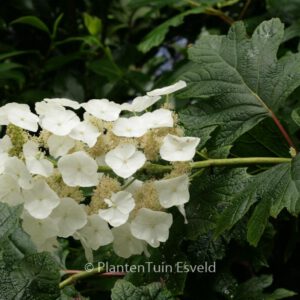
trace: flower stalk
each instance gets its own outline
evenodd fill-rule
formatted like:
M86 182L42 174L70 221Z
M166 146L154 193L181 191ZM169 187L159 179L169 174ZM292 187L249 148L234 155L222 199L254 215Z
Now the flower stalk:
M59 288L61 289L65 288L64 287L72 284L79 280L92 276L99 273L100 274L104 272L105 271L104 267L102 268L98 267L87 271L83 271L77 272L61 282L60 281Z
M198 169L210 167L215 166L240 166L244 165L267 164L274 164L287 163L291 162L292 158L276 157L246 157L244 158L235 158L213 159L209 159L201 161L191 162L190 165L191 169ZM140 170L150 173L162 173L171 171L174 167L171 165L164 165L158 164L148 163ZM111 168L107 166L100 166L98 169L99 172L112 172Z

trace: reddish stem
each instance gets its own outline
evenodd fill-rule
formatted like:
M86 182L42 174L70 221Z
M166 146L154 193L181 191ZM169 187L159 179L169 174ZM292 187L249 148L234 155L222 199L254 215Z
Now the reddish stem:
M276 116L272 111L270 111L271 115L271 117L280 131L287 142L289 146L293 148L297 151L295 146L292 140L287 132Z

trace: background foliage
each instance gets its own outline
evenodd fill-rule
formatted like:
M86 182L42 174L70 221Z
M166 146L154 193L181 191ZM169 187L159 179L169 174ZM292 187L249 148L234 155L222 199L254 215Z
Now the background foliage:
M1 104L13 101L32 104L46 97L67 97L80 101L95 98L107 98L122 103L157 86L162 86L182 78L188 81L190 87L177 96L175 103L188 134L201 137L200 156L216 158L258 156L290 157L288 144L270 117L270 111L278 117L289 133L295 145L299 148L299 111L300 57L298 53L300 32L300 0L223 0L195 0L191 1L155 0L74 1L13 0L0 2L0 94ZM171 237L163 247L152 251L150 261L173 263L185 260L192 264L217 261L217 274L129 274L123 279L92 277L87 281L79 281L75 287L65 287L61 293L57 288L59 280L59 269L83 269L85 262L83 251L75 241L62 242L58 255L61 261L57 262L47 253L38 253L18 223L19 210L1 206L0 253L0 299L101 299L224 299L298 299L300 274L299 248L299 156L291 163L268 168L259 165L249 168L209 168L191 184L191 200L187 207L188 225L182 226L183 218L174 212L176 221L172 228ZM108 247L103 247L95 255L95 261L107 261L112 264L125 262L114 256ZM146 263L146 257L132 257L130 263ZM260 23L276 16L285 24L275 19L256 28ZM243 19L244 23L236 23L225 37L232 22Z

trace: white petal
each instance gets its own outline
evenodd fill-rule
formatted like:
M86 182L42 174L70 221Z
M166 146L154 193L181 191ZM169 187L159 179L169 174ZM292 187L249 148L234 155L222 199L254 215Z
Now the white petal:
M67 110L55 109L51 109L50 111L40 117L40 124L42 128L56 135L61 136L65 136L69 134L72 130L75 127L80 123L80 119L79 118L73 111Z
M8 135L6 135L1 139L0 140L0 153L8 153L13 146L10 138Z
M133 255L138 255L144 253L142 252L146 250L146 244L145 242L134 237L131 233L130 229L130 225L127 223L112 229L113 237L114 235L113 248L115 253L119 256L124 258L128 258Z
M62 137L64 136L51 135L48 139L47 142L49 149L49 153L55 158L59 158L57 157L63 156L69 152L75 145L75 141L69 137L67 136Z
M31 174L41 175L45 177L48 177L52 175L54 169L53 165L49 160L45 159L37 159L34 157L30 157L26 159L26 165L28 169Z
M196 152L196 149L200 141L200 139L195 137L180 137L169 134L164 138L163 143L160 149L160 154L163 159L169 161L187 161L192 160Z
M116 227L121 225L127 222L129 215L129 214L133 209L135 207L135 203L133 198L131 194L125 191L121 191L117 193L113 193L113 194L110 200L110 204L108 209L100 209L99 212L99 216L106 221L112 226Z
M45 98L44 101L48 103L53 104L51 103L57 104L64 107L68 107L72 108L76 110L80 108L82 106L76 101L65 98Z
M8 121L13 124L24 129L35 132L38 130L38 120L39 120L38 116L37 116L31 112L29 106L26 104L13 103L9 103L4 106L4 108L6 112Z
M86 103L82 104L82 106L87 112L96 117L102 120L107 121L113 121L117 120L121 111L121 106L118 104L110 101L106 99L94 99L90 100Z
M140 137L144 135L147 131L147 125L144 121L142 117L134 116L136 117L126 118L119 118L114 124L112 131L115 135L123 137Z
M0 201L6 203L11 206L17 205L23 203L24 201L23 195L22 195L20 186L19 185L15 179L9 175L5 174L1 175L0 176Z
M157 89L154 90L147 93L147 95L152 96L160 96L169 94L177 91L186 87L186 82L181 80L172 85Z
M62 175L63 180L67 185L72 186L78 186L87 187L94 186L98 185L99 177L97 172L98 166L95 160L91 158L88 154L82 151L79 151L74 153L66 155L59 159L57 166Z
M140 96L133 99L132 103L125 103L121 105L122 109L122 110L126 110L134 112L141 112L145 110L154 104L162 98L160 96L156 96L152 97L147 95L145 96Z
M152 112L145 113L142 117L150 130L152 128L173 127L174 123L172 115L172 112L169 110L161 108Z
M4 174L8 174L14 178L23 189L30 189L32 186L32 178L28 170L25 165L21 160L16 157L10 157L5 161Z
M24 190L23 193L25 202L24 207L31 216L38 219L45 219L50 215L54 208L58 206L60 202L60 200L56 193L52 190L44 180L40 179L34 182L33 188L30 190Z
M39 153L38 146L38 144L30 140L23 145L23 153L25 158L34 157Z
M85 226L87 222L87 215L82 205L78 204L76 201L71 198L62 198L59 205L55 208L51 214L51 218L56 221L59 231L58 236L63 237L68 237L74 234L78 230Z
M178 177L169 179L160 180L155 182L155 187L158 193L160 204L165 208L169 208L173 206L176 206L184 204L188 202L190 197L189 192L189 179L187 175L183 175Z
M111 231L107 223L97 215L92 215L88 217L88 223L81 229L79 231L80 236L84 239L86 246L92 248L90 249L96 250L101 246L103 246L109 244L113 241L113 236Z
M164 242L168 239L169 233L169 228L171 227L173 220L172 215L168 213L158 211L154 211L146 208L141 208L138 212L135 218L131 224L131 232L136 238L144 240L148 243L153 247L159 247L160 242Z
M40 245L44 243L47 239L51 238L56 237L58 233L58 229L57 225L54 220L50 219L52 218L48 218L41 220L42 219L37 219L26 213L23 215L23 219L22 226L25 232L27 232L31 237L34 243Z
M83 121L73 128L69 135L73 139L81 141L85 143L90 147L92 147L96 144L98 136L101 134L97 128L89 122L87 121Z
M139 169L143 166L146 161L146 158L144 154L136 149L134 145L128 144L121 144L114 149L108 152L105 157L105 161L108 166L110 166L117 175L123 178L127 178L131 176Z

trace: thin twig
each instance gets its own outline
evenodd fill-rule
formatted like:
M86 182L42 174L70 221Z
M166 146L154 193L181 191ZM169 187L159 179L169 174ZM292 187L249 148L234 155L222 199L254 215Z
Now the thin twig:
M243 19L244 16L248 8L251 3L251 0L246 0L245 5L244 5L242 10L238 18L239 20Z

